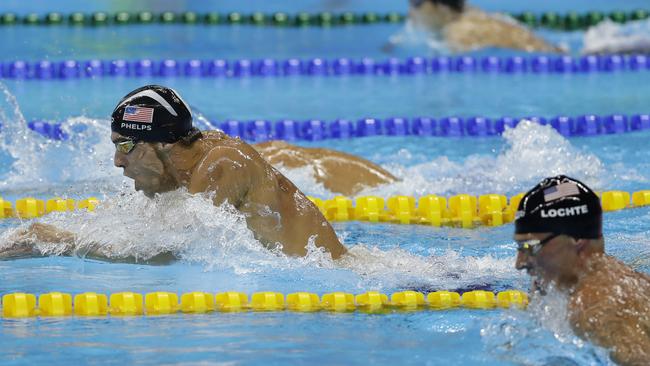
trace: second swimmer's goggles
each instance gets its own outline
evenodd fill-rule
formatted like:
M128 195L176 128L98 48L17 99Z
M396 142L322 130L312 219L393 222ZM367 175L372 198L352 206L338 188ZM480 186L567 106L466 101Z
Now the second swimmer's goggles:
M531 239L519 241L516 241L518 251L523 252L531 256L535 256L542 250L543 246L555 238L563 234L556 233L551 235L543 240L535 239Z
M135 147L138 142L138 141L130 139L128 139L123 141L115 143L115 147L118 152L125 154L129 154Z

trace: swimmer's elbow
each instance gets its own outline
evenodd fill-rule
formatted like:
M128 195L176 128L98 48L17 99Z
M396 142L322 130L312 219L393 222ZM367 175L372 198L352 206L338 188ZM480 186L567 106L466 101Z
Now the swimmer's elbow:
M637 348L626 345L617 345L610 353L610 357L617 365L630 366L642 365L646 365L650 359L650 340L648 340L645 345Z

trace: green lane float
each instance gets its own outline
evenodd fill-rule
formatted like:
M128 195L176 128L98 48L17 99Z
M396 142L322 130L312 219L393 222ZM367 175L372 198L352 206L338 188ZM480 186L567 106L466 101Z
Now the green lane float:
M39 23L40 22L40 18L38 14L32 13L27 15L23 18L23 23L27 25L35 25Z
M396 12L380 13L371 12L361 13L344 12L340 13L323 12L315 13L302 12L294 14L283 12L268 13L254 12L247 14L236 12L221 14L213 12L207 13L184 12L180 13L168 12L155 13L145 12L131 13L123 11L113 13L99 12L88 14L77 12L66 15L56 12L51 12L43 15L31 13L20 16L13 13L6 13L0 14L0 25L12 25L16 24L35 25L60 25L58 24L101 26L110 24L114 25L133 24L188 24L228 25L248 24L258 26L284 26L291 25L300 27L311 26L330 26L369 25L382 23L391 24L401 23L407 18L406 14ZM583 29L593 26L607 19L619 23L648 19L649 11L638 9L633 11L613 11L609 13L592 11L583 13L570 12L566 13L548 12L537 14L530 12L525 12L514 14L506 14L526 25L532 27L543 27L558 30L571 31Z
M386 199L375 196L363 196L353 199L343 196L338 196L325 200L313 197L308 197L318 208L327 220L332 222L349 221L360 221L377 223L412 224L425 225L437 227L448 226L468 229L483 226L496 227L512 222L523 193L508 197L501 194L489 194L477 196L466 194L458 194L448 198L432 194L417 198L410 196L393 196ZM29 197L16 200L15 204L0 197L0 218L11 218L30 219L37 218L52 212L67 212L75 210L83 210L94 211L99 202L98 198L92 197L78 201L56 197L46 200ZM623 191L607 191L599 193L603 211L608 212L650 205L650 190L642 190L631 193Z
M136 17L136 21L141 24L148 24L153 23L154 19L154 17L153 13L149 12L139 12Z
M125 316L162 315L180 313L239 312L251 311L256 312L275 312L282 311L305 312L316 312L320 311L340 313L353 312L387 313L397 311L445 310L460 308L484 310L516 308L525 310L529 301L527 294L518 290L510 290L494 293L489 291L478 290L462 293L443 291L437 291L426 294L414 291L394 292L391 296L375 291L369 291L358 295L342 292L325 293L321 296L308 292L296 292L285 295L278 292L256 292L251 295L250 300L247 294L235 291L215 293L199 292L184 293L179 297L177 293L161 291L142 294L131 292L114 293L109 296L94 292L87 292L74 295L60 292L52 292L38 295L27 293L9 293L2 296L2 316L7 318L85 316Z
M131 14L127 12L119 12L115 14L114 19L115 24L129 24L132 20Z
M79 26L87 24L86 23L86 17L83 13L77 12L73 13L68 16L68 23L71 25Z
M216 25L220 24L222 18L220 14L218 13L210 12L212 13L208 13L203 16L204 23L208 25Z

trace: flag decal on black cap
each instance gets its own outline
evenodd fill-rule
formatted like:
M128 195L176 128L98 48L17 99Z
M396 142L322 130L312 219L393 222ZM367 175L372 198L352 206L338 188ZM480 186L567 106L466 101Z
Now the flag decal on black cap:
M576 184L570 182L566 182L558 185L550 187L544 190L544 198L545 202L553 201L554 200L568 196L576 195L580 194L579 190Z

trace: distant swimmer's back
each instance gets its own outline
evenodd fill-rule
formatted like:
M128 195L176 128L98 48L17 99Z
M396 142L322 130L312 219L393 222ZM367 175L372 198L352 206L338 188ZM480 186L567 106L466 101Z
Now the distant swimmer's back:
M513 19L497 14L490 14L475 8L467 6L465 0L410 0L409 22L417 29L428 31L441 37L450 49L456 52L470 51L482 48L491 47L523 50L530 52L564 52L561 48L547 42Z

